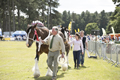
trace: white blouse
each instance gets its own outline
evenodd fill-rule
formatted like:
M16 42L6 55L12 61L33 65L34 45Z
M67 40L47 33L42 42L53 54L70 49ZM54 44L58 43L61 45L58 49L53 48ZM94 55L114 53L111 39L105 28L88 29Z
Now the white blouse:
M82 40L78 40L78 42L75 38L74 40L67 43L75 45L74 46L73 51L83 50L81 51L84 52Z

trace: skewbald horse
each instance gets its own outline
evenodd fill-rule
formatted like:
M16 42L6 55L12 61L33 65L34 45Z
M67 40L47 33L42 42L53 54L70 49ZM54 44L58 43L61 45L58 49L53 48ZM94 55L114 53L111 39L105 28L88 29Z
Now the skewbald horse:
M35 61L35 65L33 69L34 69L34 75L33 73L34 77L39 77L40 76L40 72L38 66L39 57L43 52L47 54L48 54L49 50L48 49L49 46L45 44L44 43L43 45L41 41L39 41L41 37L42 40L47 39L48 39L48 38L51 34L48 28L44 27L37 27L37 24L33 25L35 26L28 26L28 27L27 31L26 29L27 35L26 45L28 48L31 47L31 46L35 40L36 44L36 54ZM65 42L64 36L62 32L59 31L59 35L62 37L64 42ZM68 56L68 53L67 54Z

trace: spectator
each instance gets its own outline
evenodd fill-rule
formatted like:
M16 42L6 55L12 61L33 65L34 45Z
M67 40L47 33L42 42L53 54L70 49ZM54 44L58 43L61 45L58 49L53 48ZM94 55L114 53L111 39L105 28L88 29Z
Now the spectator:
M72 40L73 42L73 38L72 34L69 38L71 39L69 39L71 43ZM72 51L73 44L70 44L71 48Z
M83 43L83 47L84 49L82 52L84 52L84 53L79 55L81 56L80 63L78 63L82 65L80 66L84 66L84 58L85 54L85 48L88 49L88 46L86 37L84 37L84 31L82 31L84 30L80 31L80 36Z

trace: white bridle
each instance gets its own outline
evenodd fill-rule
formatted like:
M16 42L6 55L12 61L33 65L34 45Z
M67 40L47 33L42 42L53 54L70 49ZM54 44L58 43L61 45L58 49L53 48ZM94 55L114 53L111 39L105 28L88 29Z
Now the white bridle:
M33 37L34 38L29 38L29 35L31 31L31 29L30 29L27 35L27 39L26 42L27 44L29 39L35 41L34 39L35 35L35 33Z
M31 29L30 29L27 35L26 45L27 43L28 45L28 41L29 39L36 42L37 44L38 42L38 51L40 51L40 48L43 43L42 43L40 39L42 38L40 37L39 36L39 41L35 40L34 41L35 35L35 34L34 32L33 38L29 38L29 35L31 31ZM43 40L47 40L48 39L50 35L50 30L48 36ZM35 30L34 31L35 33Z

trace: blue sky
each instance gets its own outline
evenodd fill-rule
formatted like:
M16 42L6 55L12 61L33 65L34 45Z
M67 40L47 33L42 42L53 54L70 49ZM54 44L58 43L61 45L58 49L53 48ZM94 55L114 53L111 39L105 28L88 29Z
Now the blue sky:
M109 12L112 11L112 13L115 9L115 6L113 2L111 1L113 0L59 0L60 5L57 9L58 11L62 13L64 10L71 11L69 12L74 12L78 14L79 14L83 11L86 11L87 10L91 12L92 13L94 13L96 11L100 12L99 13L103 10L105 10L105 12Z

